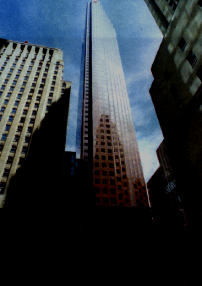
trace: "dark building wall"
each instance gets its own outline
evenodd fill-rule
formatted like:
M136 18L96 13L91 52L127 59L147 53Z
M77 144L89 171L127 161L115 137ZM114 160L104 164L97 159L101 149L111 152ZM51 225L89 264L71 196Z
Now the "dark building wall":
M151 207L155 209L155 208L159 209L168 208L169 206L169 201L166 194L165 189L165 184L163 178L162 173L160 168L158 168L154 174L150 179L147 184L149 195L150 197Z
M16 174L12 179L9 187L5 207L6 211L10 213L17 213L28 212L34 214L38 210L44 213L51 210L55 210L63 206L63 195L61 191L61 179L63 160L65 149L68 114L70 92L70 88L68 88L58 101L52 104L49 112L43 120L39 129L35 131L29 149L28 155L22 166L18 170Z
M148 8L150 11L163 35L165 35L169 25L172 19L172 17L177 7L179 1L177 0L145 0L146 5L147 3Z
M188 1L181 0L178 4L173 18L172 18L164 38L161 44L152 67L152 72L154 77L154 81L151 87L150 92L164 137L168 153L179 190L179 194L187 216L193 223L196 219L201 221L202 205L202 195L201 191L202 187L202 149L201 145L202 135L202 126L201 107L202 101L201 82L202 78L201 73L202 68L201 45L201 36L202 26L199 20L202 15L202 10L200 1Z

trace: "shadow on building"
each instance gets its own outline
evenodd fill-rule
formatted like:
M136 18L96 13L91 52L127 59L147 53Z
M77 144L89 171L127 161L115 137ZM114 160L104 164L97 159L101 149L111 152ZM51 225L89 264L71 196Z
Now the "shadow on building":
M68 203L68 192L62 188L62 175L64 159L68 113L69 105L70 89L66 89L66 92L62 95L58 101L52 104L49 111L41 122L40 127L33 133L29 148L27 157L11 179L8 187L5 205L0 213L2 222L3 238L5 243L4 248L5 260L12 262L18 256L20 261L29 260L35 252L43 258L43 245L48 248L57 236L62 236L61 232L64 221L63 217Z

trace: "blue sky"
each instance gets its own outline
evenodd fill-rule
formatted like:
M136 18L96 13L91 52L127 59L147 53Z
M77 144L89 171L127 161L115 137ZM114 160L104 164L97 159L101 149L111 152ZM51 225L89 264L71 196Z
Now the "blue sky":
M147 181L158 167L158 161L156 155L156 150L163 138L150 96L149 91L153 78L150 70L157 51L162 39L162 35L147 7L144 0L102 0L101 3L116 31L128 93L132 112L144 174ZM85 23L86 0L33 0L29 1L25 0L0 0L0 37L7 39L24 42L26 40L30 43L59 48L63 50L64 64L64 80L72 81L72 89L70 103L69 124L67 132L67 141L66 150L75 151L78 97L80 74L81 52Z

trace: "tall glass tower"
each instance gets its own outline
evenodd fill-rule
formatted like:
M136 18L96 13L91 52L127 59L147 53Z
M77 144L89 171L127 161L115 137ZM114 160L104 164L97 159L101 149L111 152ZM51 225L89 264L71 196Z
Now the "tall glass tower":
M82 137L81 140L81 158L87 161L91 167L93 184L93 189L95 200L95 205L112 206L148 206L148 200L135 132L132 117L119 51L115 30L98 0L87 3L85 44L85 57L83 103Z

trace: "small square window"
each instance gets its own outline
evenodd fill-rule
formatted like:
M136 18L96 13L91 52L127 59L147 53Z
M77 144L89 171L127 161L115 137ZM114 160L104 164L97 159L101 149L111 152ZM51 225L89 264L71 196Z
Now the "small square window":
M25 143L29 143L31 138L30 136L26 136L25 139Z
M104 170L103 169L102 174L103 176L107 176L107 172Z
M5 108L3 105L0 111L0 112L4 112L6 108Z
M13 121L14 117L15 116L9 116L9 117L8 121L11 122Z
M115 185L115 180L114 179L110 179L110 185Z
M95 170L95 175L99 175L99 170Z
M10 172L10 169L6 168L4 170L3 177L8 177Z
M33 128L34 127L29 126L27 130L27 133L31 133Z
M2 138L1 139L2 141L6 141L7 137L7 134L2 134Z
M102 182L102 184L107 184L107 179L103 179Z
M197 59L195 55L191 49L187 57L187 59L192 67L193 69L197 61Z
M181 50L184 51L185 48L187 44L184 38L182 37L178 45Z
M11 126L10 124L6 124L5 131L9 131Z
M7 163L6 161L7 164L12 164L14 157L9 156L7 159Z
M20 123L24 123L25 121L25 117L21 117L20 122Z
M15 135L14 141L17 142L19 141L20 137L20 135Z
M18 132L21 132L23 128L23 126L19 125L17 129Z
M27 146L23 146L21 153L26 154L28 150L28 147Z

